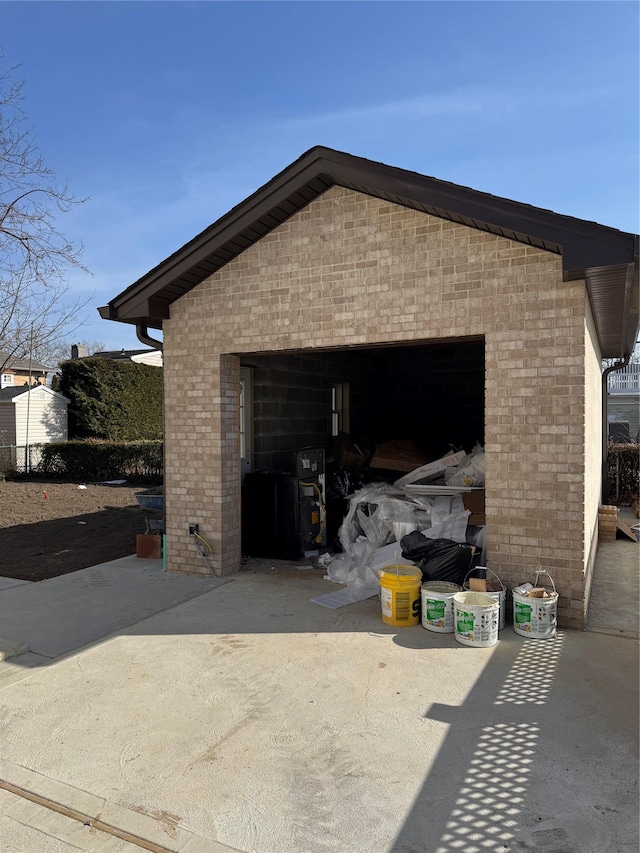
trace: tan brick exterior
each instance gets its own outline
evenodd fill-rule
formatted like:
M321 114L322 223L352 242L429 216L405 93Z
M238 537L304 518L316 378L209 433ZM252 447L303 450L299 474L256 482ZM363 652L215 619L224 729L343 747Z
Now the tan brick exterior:
M206 571L188 536L188 522L196 522L213 547L216 568L227 574L239 568L240 544L237 353L351 346L483 335L486 343L487 564L509 583L519 582L539 566L552 572L560 593L561 623L575 628L583 626L586 541L591 532L593 495L590 487L588 526L585 517L585 365L588 356L584 282L563 282L560 256L334 186L171 306L171 320L165 323L166 467L168 564L171 571Z

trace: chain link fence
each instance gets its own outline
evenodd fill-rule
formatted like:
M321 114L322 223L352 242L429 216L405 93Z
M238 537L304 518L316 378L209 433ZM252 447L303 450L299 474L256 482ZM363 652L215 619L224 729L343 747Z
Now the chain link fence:
M0 446L0 475L5 476L12 474L27 474L36 471L42 459L42 445L37 444L23 446L11 445L6 445Z

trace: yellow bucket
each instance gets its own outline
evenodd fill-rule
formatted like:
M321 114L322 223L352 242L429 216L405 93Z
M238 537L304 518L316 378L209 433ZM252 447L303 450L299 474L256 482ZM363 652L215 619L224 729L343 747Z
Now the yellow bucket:
M422 579L422 571L414 566L404 565L392 565L378 570L381 589L382 621L389 625L397 627L404 627L418 625L420 618L420 598Z

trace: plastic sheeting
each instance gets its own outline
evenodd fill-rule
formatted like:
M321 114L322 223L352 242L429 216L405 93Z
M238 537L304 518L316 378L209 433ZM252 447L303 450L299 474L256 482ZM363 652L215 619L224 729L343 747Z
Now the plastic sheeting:
M433 479L434 472L451 487L458 486L463 490L484 484L484 450L478 444L469 455L460 450L418 469L394 483L370 483L351 496L348 511L338 532L343 553L336 556L328 566L327 578L333 582L346 585L355 601L377 594L379 587L377 569L395 563L401 554L400 540L416 530L429 540L445 539L461 544L467 542L467 529L470 512L465 509L460 493L432 496L412 492L410 485L422 480L427 469L427 479ZM475 529L469 532L479 545L484 546L484 536Z
M462 486L475 487L484 486L486 474L485 458L484 449L478 444L473 448L472 452L459 462L457 466L451 468L447 468L445 472L445 484L453 486Z

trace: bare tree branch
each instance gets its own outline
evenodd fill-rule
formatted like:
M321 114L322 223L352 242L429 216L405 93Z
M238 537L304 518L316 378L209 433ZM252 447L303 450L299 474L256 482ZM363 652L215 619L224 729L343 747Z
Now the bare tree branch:
M73 268L88 272L82 263L82 247L73 245L58 229L58 217L84 202L69 192L66 184L59 184L55 171L46 165L33 139L22 104L24 82L15 80L16 66L0 73L0 371L12 358L25 358L29 353L46 352L82 324L81 310L90 301L71 298L67 276Z

